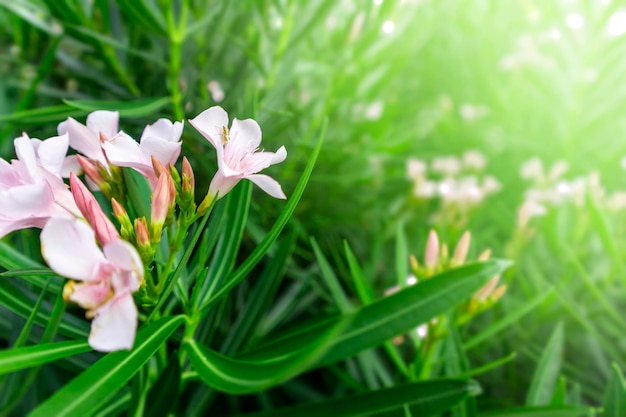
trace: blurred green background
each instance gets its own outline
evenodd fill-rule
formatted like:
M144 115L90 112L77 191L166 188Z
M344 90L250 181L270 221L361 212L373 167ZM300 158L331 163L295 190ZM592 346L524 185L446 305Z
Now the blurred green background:
M562 373L567 379L568 394L597 405L614 362L626 365L623 316L626 279L623 214L604 198L624 188L621 160L626 154L625 84L622 78L626 63L626 6L610 0L569 1L430 0L208 1L162 1L0 0L0 148L5 159L13 158L12 139L24 131L42 139L56 134L56 125L70 115L83 121L91 100L104 100L111 109L137 100L154 110L122 118L121 127L135 137L156 118L187 119L218 103L233 117L257 119L263 130L263 147L272 151L285 144L289 155L286 162L268 170L290 195L324 120L329 121L324 147L297 213L302 263L313 262L308 236L314 236L327 254L338 253L347 238L380 293L396 282L394 254L397 230L404 232L409 253L422 253L428 229L435 228L451 246L466 228L473 233L472 256L489 246L496 257L512 257L517 264L505 278L510 289L500 303L464 329L464 339L508 317L509 324L467 352L475 367L517 351L517 359L480 377L486 394L479 398L487 406L521 404L545 341L559 320L565 322L566 336ZM441 198L416 199L406 168L409 157L429 161L445 155L461 156L466 150L479 150L488 161L485 172L498 180L502 189L473 206L465 222L454 224L432 217L442 206ZM567 180L598 171L601 185L589 186L581 205L567 200L546 205L546 215L533 219L524 236L516 227L517 212L531 183L520 176L521 165L536 156L548 166L559 160L568 162ZM183 136L185 149L204 188L215 170L214 152L200 136L188 128ZM257 190L249 230L249 245L275 217L281 205ZM340 258L329 256L340 270L345 269Z

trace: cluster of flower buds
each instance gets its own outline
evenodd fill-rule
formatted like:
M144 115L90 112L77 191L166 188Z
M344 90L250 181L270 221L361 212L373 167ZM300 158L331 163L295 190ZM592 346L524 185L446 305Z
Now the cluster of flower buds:
M467 217L468 212L481 204L485 198L501 189L499 181L492 176L483 174L487 163L485 158L479 151L469 150L464 153L461 158L453 156L446 156L434 158L429 165L423 160L412 158L407 161L407 178L413 182L413 195L421 200L429 200L436 199L442 203L434 217L436 223L442 217L453 219L463 224Z
M87 116L86 126L70 117L58 126L58 135L45 140L33 139L24 134L14 141L17 158L10 162L0 159L0 238L20 228L42 228L41 241L43 258L55 272L70 279L63 289L64 298L86 309L88 318L93 318L89 342L95 350L108 351L132 348L137 327L138 313L133 294L138 292L141 299L158 297L162 282L153 282L150 265L166 229L171 240L174 231L185 231L195 221L204 215L215 200L224 197L241 179L249 179L273 197L286 198L278 182L258 172L287 158L285 148L281 147L276 153L258 151L261 140L261 129L253 119L234 120L229 130L227 113L221 107L211 107L189 122L217 149L218 169L202 202L196 206L194 173L188 160L183 157L181 173L174 167L180 154L183 123L161 119L145 128L139 142L118 129L119 113L111 111L96 111ZM125 170L132 169L144 177L151 192L149 213L139 214L125 180ZM113 214L119 225L119 230L109 218L91 190L101 192L111 205ZM182 240L169 242L170 256L182 248L185 233L178 233ZM89 188L78 177L83 171ZM70 147L78 153L68 155ZM69 178L69 188L63 178Z
M451 256L447 244L442 244L436 231L430 230L421 264L413 254L409 257L411 273L406 279L405 286L411 286L445 271L464 265L467 261L471 240L471 235L469 231L464 232L457 243ZM506 292L506 285L498 285L500 281L500 274L490 278L487 283L473 294L468 302L459 308L458 324L461 324L494 305ZM424 339L430 334L440 321L436 317L432 322L423 324L416 329L416 333L419 339ZM480 262L489 260L491 253L490 249L485 249L476 260ZM387 290L384 294L388 295L400 290L400 286L396 286Z

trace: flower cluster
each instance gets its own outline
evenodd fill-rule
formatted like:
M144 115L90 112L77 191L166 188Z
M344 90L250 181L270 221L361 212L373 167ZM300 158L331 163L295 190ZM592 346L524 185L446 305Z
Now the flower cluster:
M97 351L111 351L132 348L137 327L138 315L135 298L150 306L163 289L163 281L156 282L151 273L156 249L164 235L169 241L170 259L175 259L177 250L183 247L186 230L207 211L215 200L224 197L241 179L249 179L273 197L286 198L278 182L257 172L286 159L286 150L282 146L276 153L259 151L262 130L254 120L234 120L229 129L227 113L221 107L211 107L189 121L216 149L218 169L202 202L196 206L194 176L189 160L183 157L181 173L175 167L181 152L181 140L184 124L163 119L145 127L138 142L119 128L119 113L112 111L96 111L88 115L85 125L71 118L58 125L58 135L45 140L31 139L25 133L14 141L17 159L10 161L0 160L0 238L18 229L41 228L42 255L52 270L69 279L63 290L64 298L86 309L86 318L93 318L89 343ZM140 215L127 187L124 170L133 169L146 179L146 185L151 191L150 214ZM101 191L108 201L102 206L91 191ZM105 212L112 211L120 228L115 225ZM84 172L88 187L78 178ZM77 153L68 155L70 148Z
M422 160L412 158L407 161L407 178L413 182L413 196L421 200L437 200L441 203L433 221L446 220L450 223L457 223L464 227L469 211L478 206L490 195L499 191L502 187L497 179L484 173L487 163L486 159L479 151L469 150L464 153L461 158L454 156L435 157L429 164Z

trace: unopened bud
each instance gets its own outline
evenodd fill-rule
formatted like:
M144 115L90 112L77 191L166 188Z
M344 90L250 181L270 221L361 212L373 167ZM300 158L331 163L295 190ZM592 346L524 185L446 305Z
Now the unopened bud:
M134 225L137 248L140 255L143 261L150 260L153 254L147 222L145 217L135 218Z
M433 230L430 230L426 246L424 260L426 267L433 268L437 266L439 257L439 241L437 233Z
M419 266L418 260L417 259L414 255L410 255L409 259L412 272L416 275L418 274Z
M192 167L186 157L183 157L182 164L182 187L183 193L193 196L194 191L195 187L195 179Z
M501 276L497 275L492 278L481 288L476 292L472 298L481 303L491 296L499 281L500 277Z
M485 249L479 256L477 260L483 262L489 260L491 255L491 250L489 249Z
M198 207L197 212L200 216L204 215L209 208L212 204L214 199L214 197L211 193L207 193L207 194L203 200Z
M82 156L77 154L76 157L84 172L87 177L95 184L100 188L105 182L104 178L101 175L97 166L90 160Z
M166 169L162 163L153 155L151 157L152 164L156 177L159 178L162 174L166 172Z
M81 181L76 176L72 171L70 178L71 191L75 202L78 208L87 221L91 226L95 232L98 241L104 245L118 238L119 235L113 224L104 213L93 195Z
M507 287L506 285L502 285L496 289L491 295L490 300L493 303L497 302L502 296L506 293Z
M125 240L131 240L134 232L134 229L128 214L121 204L114 198L112 198L111 201L112 206L114 215L120 224L121 228L120 232L122 236Z
M171 179L170 174L159 175L159 177L152 196L150 228L151 232L150 241L154 243L158 242L160 239L163 226L168 215L170 202L170 190L168 178Z
M459 240L455 248L454 254L451 262L452 266L456 266L461 265L465 262L468 253L471 240L471 236L469 231L466 231Z

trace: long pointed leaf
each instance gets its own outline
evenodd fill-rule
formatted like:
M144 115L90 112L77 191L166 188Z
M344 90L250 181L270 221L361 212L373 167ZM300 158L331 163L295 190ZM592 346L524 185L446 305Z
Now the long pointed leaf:
M86 341L66 341L62 342L48 343L0 351L0 375L31 367L37 366L63 358L85 352L91 350Z

